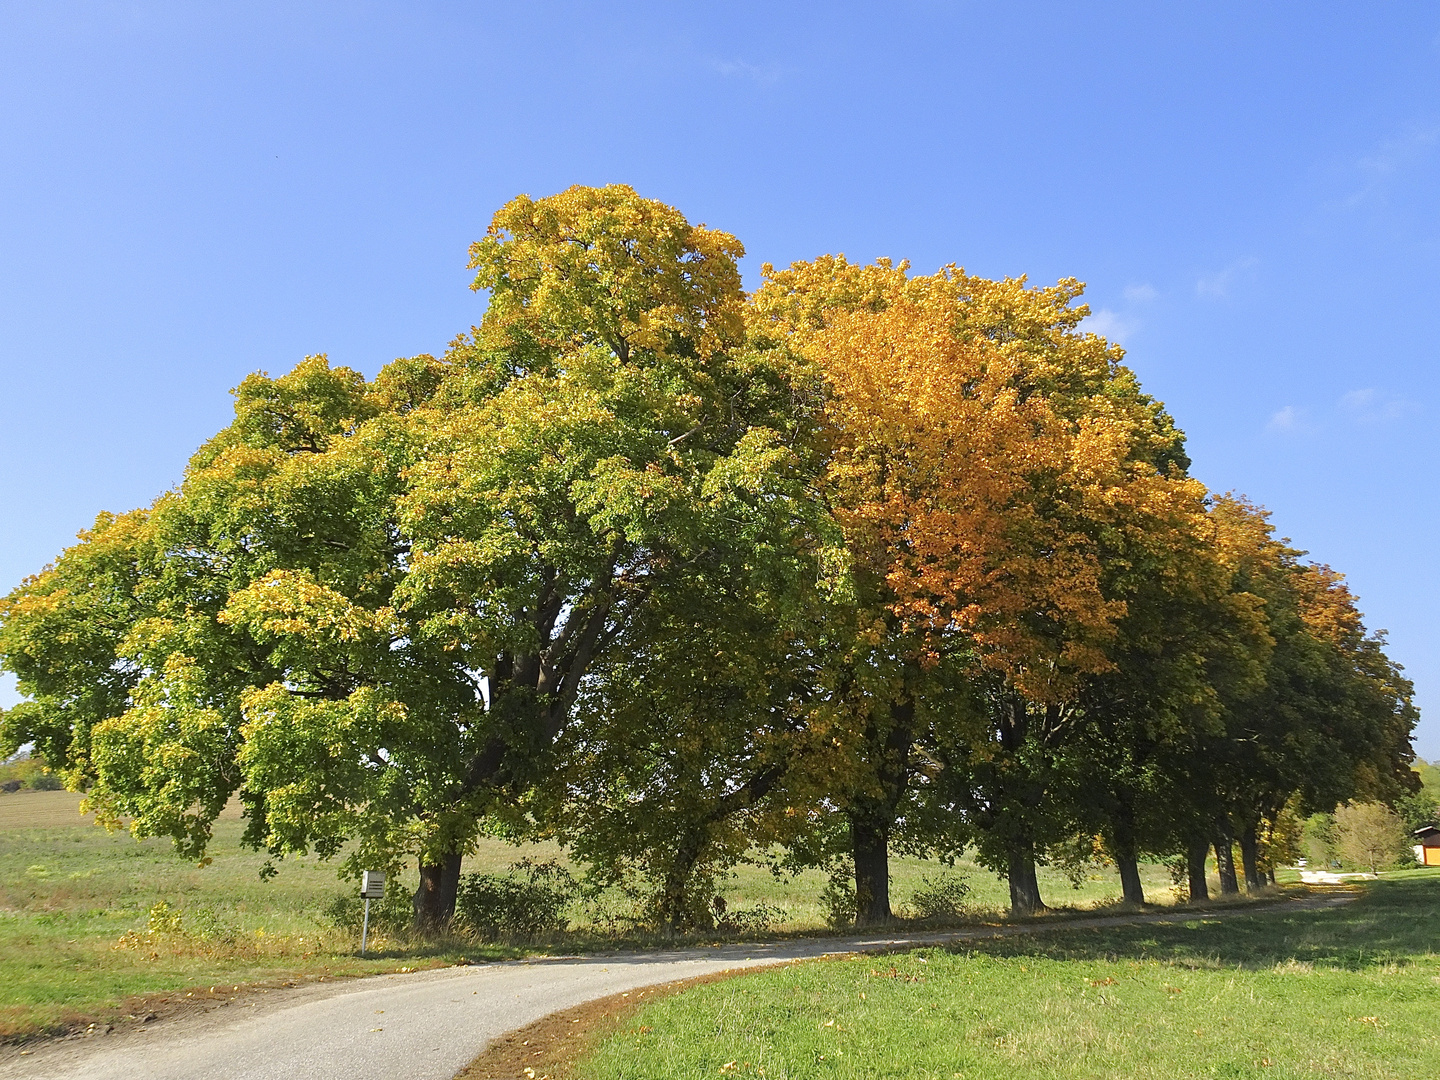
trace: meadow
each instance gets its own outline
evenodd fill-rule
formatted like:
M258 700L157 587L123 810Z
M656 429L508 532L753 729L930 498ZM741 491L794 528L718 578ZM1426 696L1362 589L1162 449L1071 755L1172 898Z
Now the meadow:
M1440 990L1440 870L1399 871L1359 886L1360 898L1338 908L1301 910L1285 905L1175 923L1092 929L1056 927L992 942L800 964L700 986L655 1002L629 1018L578 1067L582 1080L633 1080L714 1077L1014 1080L1087 1080L1091 1078L1267 1078L1364 1077L1379 1080L1440 1076L1435 1006Z
M239 846L242 823L237 812L227 811L216 825L209 866L176 857L167 841L107 833L78 815L79 796L63 791L24 791L0 797L0 1038L17 1038L143 1014L147 995L188 991L204 995L250 986L497 958L530 951L600 949L657 943L631 914L626 898L608 895L574 905L569 932L538 941L509 944L483 943L457 936L436 942L420 942L372 928L370 957L360 959L354 929L337 925L330 911L338 898L353 896L354 886L338 879L335 866L314 858L284 859L271 881L259 877L266 856ZM826 879L817 872L778 879L762 867L738 869L722 887L731 911L762 913L749 922L751 936L828 932L825 907L818 898ZM1005 883L981 868L963 863L953 871L919 859L896 859L893 892L899 908L923 881L958 871L970 886L966 915L977 920L999 919L1008 898ZM1082 909L1115 901L1119 889L1113 874L1096 870L1074 887L1059 874L1042 873L1042 886L1050 903ZM562 854L550 844L514 847L492 839L466 860L465 871L501 872L520 857L559 858ZM1161 903L1168 897L1169 877L1162 866L1146 866L1146 886ZM397 898L402 907L409 881L401 881Z

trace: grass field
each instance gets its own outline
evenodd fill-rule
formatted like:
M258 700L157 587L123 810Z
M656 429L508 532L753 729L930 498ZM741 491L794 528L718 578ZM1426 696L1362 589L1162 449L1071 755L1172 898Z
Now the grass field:
M24 791L0 797L0 1039L59 1029L136 1009L135 995L354 974L509 955L521 950L457 939L426 945L372 936L376 956L358 959L356 934L336 928L324 913L328 904L354 887L337 879L334 867L312 858L285 860L273 881L258 878L264 855L239 848L239 814L227 813L216 826L211 865L202 868L175 856L166 840L135 841L125 834L110 835L77 815L78 796L66 792ZM757 934L803 933L825 929L819 873L779 881L763 869L749 866L738 871L723 889L732 910L764 906L776 914ZM612 916L625 910L613 897L574 910L571 932L538 946L569 950L654 942ZM1042 886L1051 904L1085 907L1115 900L1119 890L1112 874L1094 872L1075 891L1062 877L1042 873ZM963 865L976 918L997 918L1007 901L1006 884L979 868ZM466 870L501 871L522 854L556 856L557 849L541 846L522 850L492 840L466 861ZM921 880L943 869L918 859L895 860L893 895L901 906ZM1145 867L1147 888L1157 900L1166 900L1169 881L1162 867ZM153 922L149 913L161 900L167 905Z
M1179 923L1098 930L1056 929L953 951L940 949L803 964L705 985L648 1006L582 1064L584 1080L705 1077L826 1078L927 1078L1080 1080L1084 1078L1319 1077L1414 1078L1440 1076L1440 1039L1435 1018L1440 991L1440 870L1397 872L1363 886L1362 897L1345 907L1304 911L1272 909Z

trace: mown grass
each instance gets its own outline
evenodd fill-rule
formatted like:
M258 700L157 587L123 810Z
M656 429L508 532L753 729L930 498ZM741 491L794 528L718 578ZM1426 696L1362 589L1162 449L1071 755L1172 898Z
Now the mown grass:
M744 1076L769 1078L928 1078L1080 1080L1084 1078L1313 1077L1410 1078L1440 1076L1436 1007L1440 997L1440 870L1399 872L1365 885L1354 903L1326 910L1262 909L1215 919L1098 929L1062 928L950 950L940 949L803 964L698 987L647 1007L581 1065L584 1080Z
M233 812L218 821L208 867L179 859L164 840L137 842L124 833L111 835L79 818L78 796L65 792L25 792L0 797L0 1039L56 1030L134 1009L136 995L385 971L411 966L473 961L537 950L581 950L657 944L655 936L626 916L626 902L614 896L574 906L571 932L540 942L493 945L458 938L426 943L371 932L372 957L361 960L355 933L337 928L325 914L329 904L355 887L337 879L334 865L311 858L284 860L275 879L262 882L258 872L266 857L238 846L242 823ZM742 867L723 884L730 911L766 908L769 923L752 923L751 936L825 931L826 912L818 898L826 880L818 872L778 880L761 867ZM1041 875L1050 902L1081 907L1113 901L1119 891L1113 875L1096 871L1074 889L1060 875ZM972 865L958 867L971 885L972 916L997 918L1008 899L1004 882ZM465 871L501 871L523 854L541 858L560 856L554 846L532 845L522 850L491 840L466 860ZM901 907L922 880L944 871L938 865L915 859L896 859L893 894ZM148 933L150 909L161 900L179 915L179 932ZM1162 867L1146 867L1147 888L1162 898L1169 881Z

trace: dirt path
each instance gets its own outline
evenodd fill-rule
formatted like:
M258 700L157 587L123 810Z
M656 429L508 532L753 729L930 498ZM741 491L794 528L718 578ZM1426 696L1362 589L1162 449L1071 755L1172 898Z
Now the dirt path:
M898 935L876 934L591 957L541 958L316 984L106 1037L54 1041L0 1054L0 1071L10 1078L67 1080L292 1080L450 1080L497 1038L558 1011L630 990L718 973L831 955L936 945L1046 931L1223 918L1253 913L1256 905L1155 914L1047 920L1020 925ZM1280 902L1290 910L1330 906L1349 901L1350 894Z

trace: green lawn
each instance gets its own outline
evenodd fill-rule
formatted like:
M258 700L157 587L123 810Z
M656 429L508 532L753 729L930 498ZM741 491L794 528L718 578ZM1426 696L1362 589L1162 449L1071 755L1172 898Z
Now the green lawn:
M1104 930L1062 929L950 951L939 949L802 964L701 986L649 1006L582 1064L584 1080L741 1076L783 1078L927 1078L1079 1080L1083 1078L1314 1077L1416 1078L1440 1076L1440 959L1440 870L1397 872L1365 886L1361 898L1339 909L1301 911L1277 909L1176 923Z

